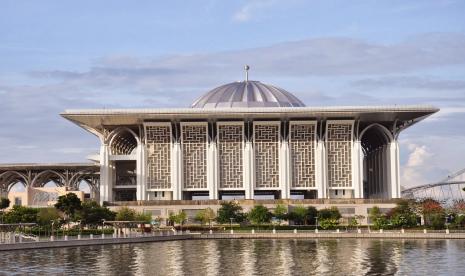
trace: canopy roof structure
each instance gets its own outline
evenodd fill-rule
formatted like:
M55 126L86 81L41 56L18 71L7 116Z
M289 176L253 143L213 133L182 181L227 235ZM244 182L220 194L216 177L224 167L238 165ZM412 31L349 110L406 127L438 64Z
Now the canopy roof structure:
M231 119L270 119L277 118L325 120L351 118L362 121L392 122L397 121L405 128L440 110L435 107L427 105L409 105L401 106L396 105L394 106L345 106L323 107L253 107L206 108L180 108L158 109L94 109L66 110L61 116L92 132L98 131L104 126L133 125L153 121L175 121L190 120L191 118L209 120L222 119L226 120Z

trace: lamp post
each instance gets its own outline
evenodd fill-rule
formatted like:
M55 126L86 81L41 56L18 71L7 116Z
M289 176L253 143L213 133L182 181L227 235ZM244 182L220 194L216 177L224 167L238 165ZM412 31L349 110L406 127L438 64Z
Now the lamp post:
M55 221L53 220L51 220L51 235L53 238L54 231L54 227Z
M230 230L232 233L232 223L234 218L231 217L230 220Z
M79 235L83 234L82 233L82 223L81 225L82 221L83 220L77 220L77 221L79 224Z
M315 219L315 224L317 230L318 228L318 216L314 217Z
M103 219L102 220L102 238L106 237L105 236L104 231L105 221L107 220Z

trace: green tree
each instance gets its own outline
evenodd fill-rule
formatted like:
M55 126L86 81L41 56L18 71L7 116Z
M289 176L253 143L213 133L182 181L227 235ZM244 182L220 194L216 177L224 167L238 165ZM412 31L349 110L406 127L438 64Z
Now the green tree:
M55 208L56 208L61 211L65 214L68 221L73 220L74 220L74 216L78 210L80 210L82 206L81 207L82 202L81 201L77 196L76 194L72 193L68 193L65 195L59 196L56 205L55 203Z
M300 205L292 208L289 214L289 219L293 221L295 225L296 224L301 224L306 225L307 221L308 213L308 209L305 207Z
M177 215L176 214L171 212L170 214L169 212L169 216L168 218L169 224L174 226L174 223L175 225L177 219Z
M325 208L318 211L318 217L320 220L327 219L331 219L338 220L342 217L337 207L334 206L330 208Z
M243 221L245 217L244 213L243 212L243 208L238 204L232 201L228 202L221 203L221 207L219 209L217 213L217 217L216 219L218 223L223 223L221 224L229 223L231 218L236 222L239 223Z
M384 229L388 228L389 224L389 222L385 214L383 214L379 208L380 207L374 206L370 209L369 213L369 217L373 225L374 229Z
M37 222L40 226L45 227L49 227L51 226L51 222L54 221L56 225L58 225L60 221L61 217L60 214L56 208L41 208L38 210L37 217Z
M216 216L216 215L213 209L209 208L207 208L199 211L196 215L195 220L199 221L202 225L208 223L210 223L209 224L211 228L211 221L215 220Z
M3 221L4 209L8 208L10 204L10 200L7 198L3 198L3 196L0 200L0 204L1 218L1 223L3 223Z
M187 214L183 209L176 214L170 214L169 220L174 223L176 223L180 225L181 227L181 231L184 224L187 219Z
M316 218L318 215L318 211L314 206L310 206L308 207L307 208L307 223L310 225L316 225Z
M180 210L176 216L176 221L174 221L182 226L186 222L187 218L187 213L183 210L181 210L181 212Z
M146 213L140 212L142 213L137 213L135 217L135 220L138 221L143 222L147 224L151 223L152 219L152 215L150 213Z
M288 216L288 208L282 204L277 204L275 208L273 213L274 217L278 220L279 226L283 220L287 220Z
M77 215L80 220L82 224L86 225L97 226L101 224L103 220L110 221L115 219L116 213L112 211L106 207L101 206L95 201L86 201L82 203L82 208L78 211Z
M433 199L429 198L420 202L422 213L424 217L425 225L432 227L434 229L442 229L444 228L445 220L445 211L444 209L439 202Z
M39 209L15 205L12 209L5 213L4 220L7 223L37 223L37 216Z
M339 223L340 218L342 217L337 207L334 206L330 208L325 208L318 211L319 226L324 229L332 229L336 228Z
M134 221L136 217L136 212L134 209L124 206L120 208L119 208L116 214L115 219L115 220L120 221Z
M260 225L261 224L265 223L269 223L271 220L272 215L268 208L262 205L255 205L250 211L248 214L248 218L252 223Z
M391 210L388 214L389 219L392 226L397 228L400 227L404 228L405 227L411 227L416 226L417 222L417 218L412 201L402 199L397 201L396 207Z

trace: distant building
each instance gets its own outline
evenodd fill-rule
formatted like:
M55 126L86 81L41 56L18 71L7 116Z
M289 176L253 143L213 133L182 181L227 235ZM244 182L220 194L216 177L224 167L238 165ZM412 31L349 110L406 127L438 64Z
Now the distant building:
M10 201L10 208L15 205L23 206L36 207L53 207L57 201L58 197L70 193L76 194L79 199L83 202L85 196L83 191L71 191L64 187L35 187L27 186L24 191L12 191L8 194L8 198Z

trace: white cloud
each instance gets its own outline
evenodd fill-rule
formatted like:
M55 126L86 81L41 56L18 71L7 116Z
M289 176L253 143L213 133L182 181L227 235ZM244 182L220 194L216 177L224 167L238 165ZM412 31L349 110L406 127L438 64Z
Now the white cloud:
M431 160L435 155L424 145L420 145L412 143L407 143L406 147L409 152L408 159L406 165L402 169L401 182L404 187L410 187L419 185L427 183L427 179L428 180L426 172L431 169Z
M277 3L277 1L275 0L249 0L236 12L233 15L233 20L239 22L245 22L249 21L258 15L260 16L263 12L263 11Z
M432 157L433 155L425 145L408 144L408 150L411 151L406 166L409 167L419 167L424 165L428 160L428 159Z

